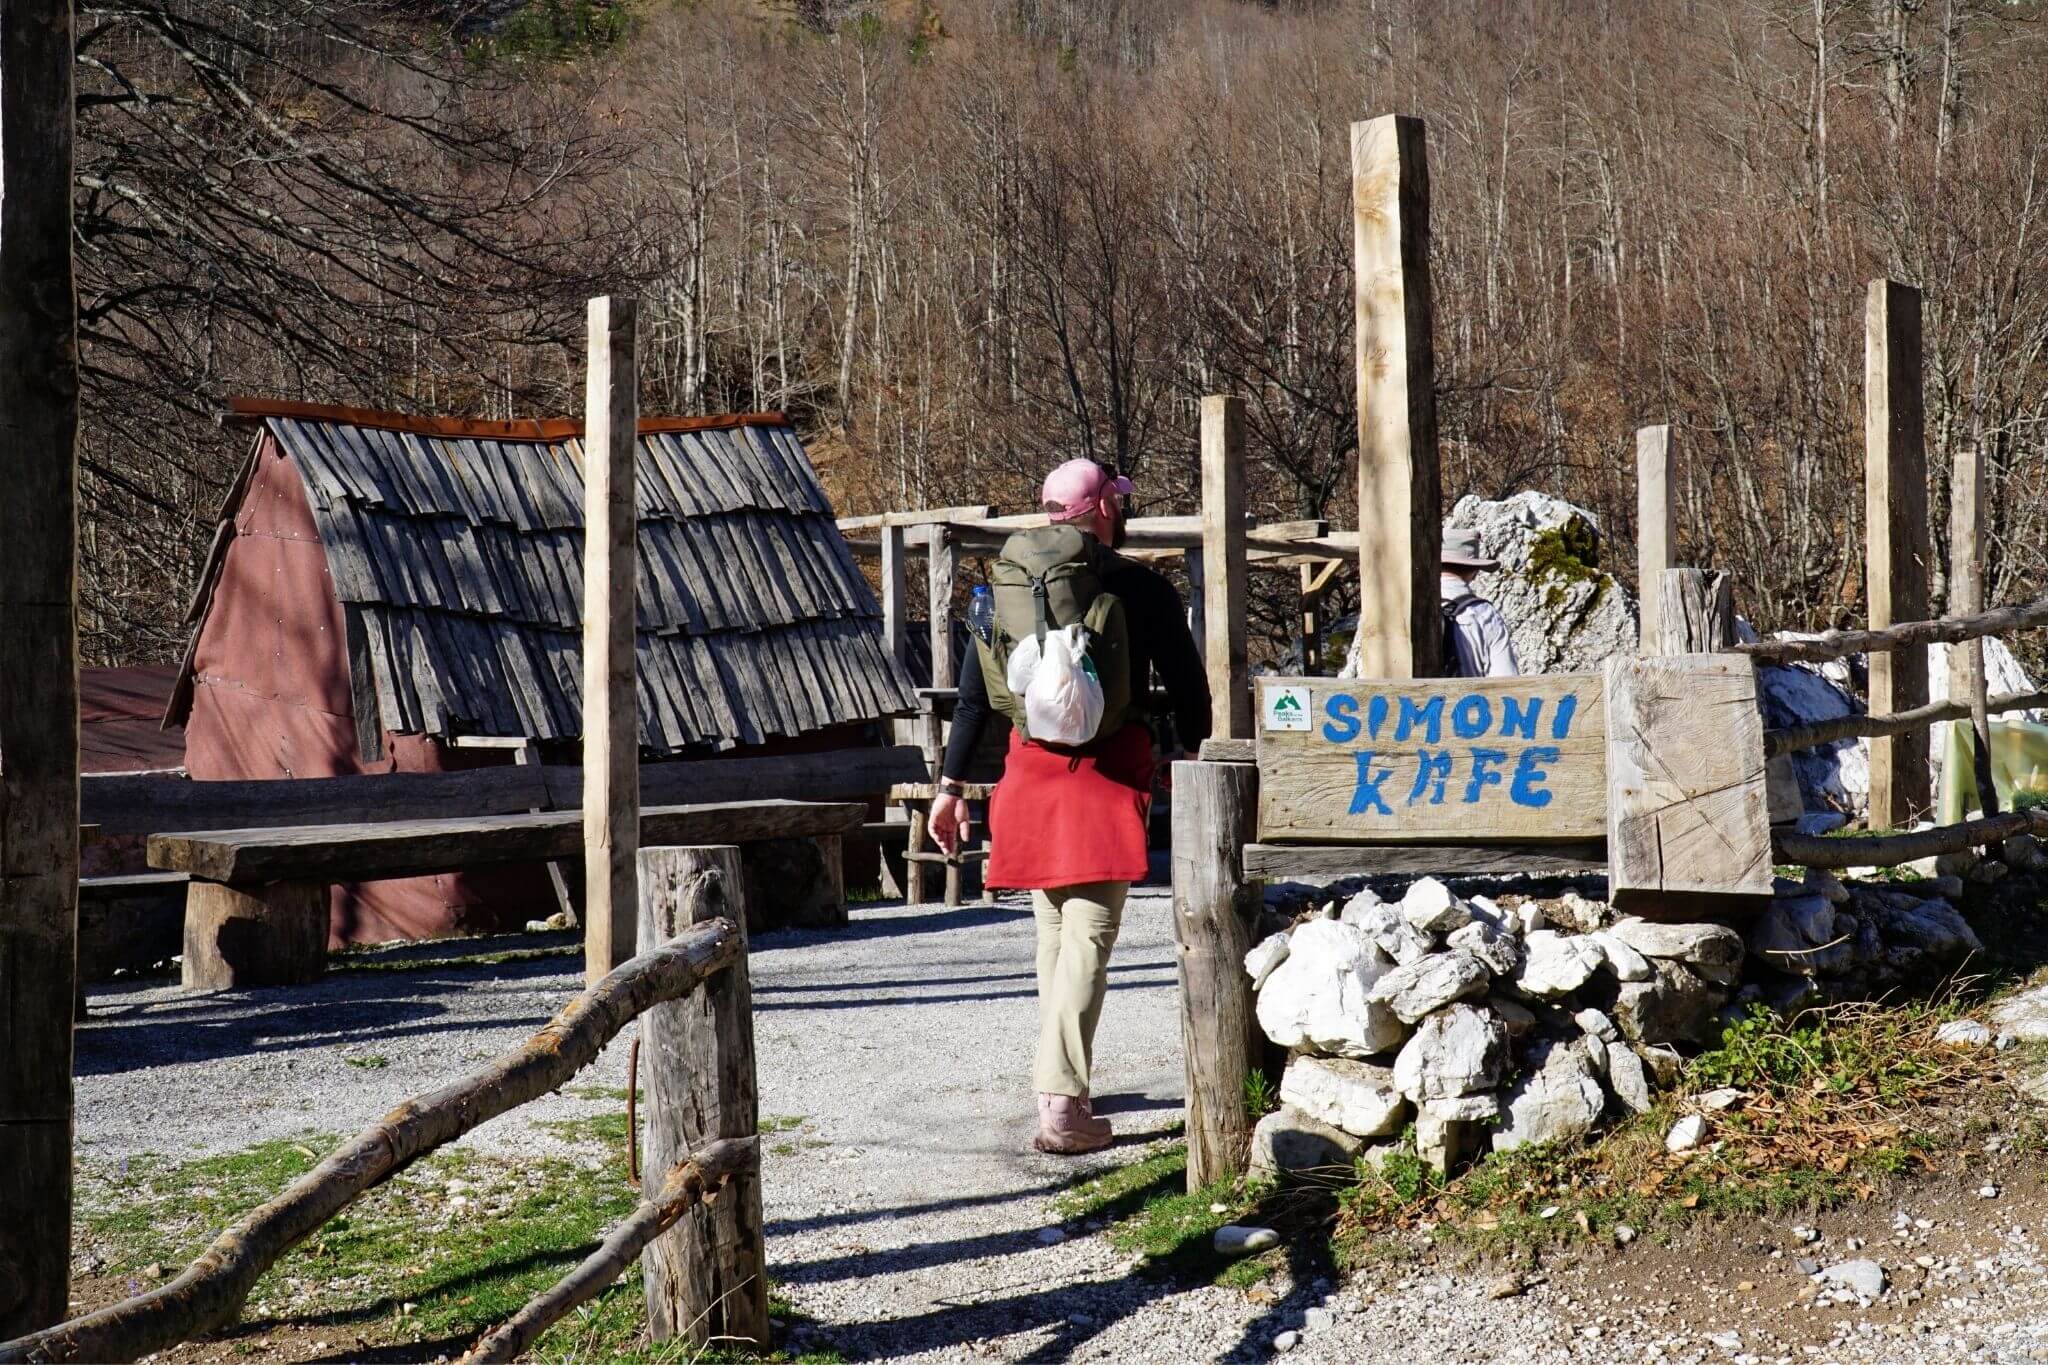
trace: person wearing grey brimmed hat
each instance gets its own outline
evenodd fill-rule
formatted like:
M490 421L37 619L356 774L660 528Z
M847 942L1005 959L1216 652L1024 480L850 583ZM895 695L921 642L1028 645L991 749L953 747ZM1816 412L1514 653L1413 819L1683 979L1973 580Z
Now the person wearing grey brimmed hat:
M1506 618L1492 602L1478 595L1471 583L1479 572L1498 568L1498 561L1482 554L1478 531L1461 528L1445 528L1441 537L1440 605L1443 619L1443 672L1445 676L1491 677L1520 675L1521 671Z

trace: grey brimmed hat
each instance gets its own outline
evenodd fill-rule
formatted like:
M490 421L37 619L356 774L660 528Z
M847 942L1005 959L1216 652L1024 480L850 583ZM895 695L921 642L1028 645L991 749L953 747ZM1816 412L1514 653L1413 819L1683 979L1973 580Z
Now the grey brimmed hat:
M1477 569L1493 569L1498 567L1498 560L1482 555L1479 533L1475 530L1446 528L1442 534L1441 563L1447 566Z

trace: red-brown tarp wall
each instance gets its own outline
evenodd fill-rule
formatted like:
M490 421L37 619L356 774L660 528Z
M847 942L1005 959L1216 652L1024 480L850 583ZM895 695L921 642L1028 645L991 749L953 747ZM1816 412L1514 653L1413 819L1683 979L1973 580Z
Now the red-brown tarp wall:
M386 735L384 760L365 764L358 755L342 613L307 497L295 468L266 432L258 437L257 464L239 508L193 659L193 700L185 734L186 768L194 780L322 777L374 772L423 772L486 766L507 761L502 751L450 749L427 737ZM330 941L335 945L504 929L553 913L557 908L550 881L529 869L501 868L439 876L336 886L331 907Z

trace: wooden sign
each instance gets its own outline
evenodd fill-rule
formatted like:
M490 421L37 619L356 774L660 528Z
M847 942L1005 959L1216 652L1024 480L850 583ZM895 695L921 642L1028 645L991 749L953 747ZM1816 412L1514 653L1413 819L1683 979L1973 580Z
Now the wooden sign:
M1601 839L1606 836L1606 726L1602 677L1588 674L1482 679L1372 680L1317 678L1257 679L1261 839L1327 842L1521 842Z

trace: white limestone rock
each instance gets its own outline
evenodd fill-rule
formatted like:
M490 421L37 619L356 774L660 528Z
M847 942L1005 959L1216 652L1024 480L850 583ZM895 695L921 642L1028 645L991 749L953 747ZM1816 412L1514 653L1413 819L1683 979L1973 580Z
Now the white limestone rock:
M1282 1101L1300 1112L1361 1139L1399 1133L1407 1115L1408 1102L1396 1088L1391 1068L1350 1060L1296 1056L1286 1067L1279 1093Z
M1678 1120L1668 1132L1665 1144L1668 1152L1676 1154L1696 1148L1704 1135L1705 1121L1703 1116L1695 1114L1685 1116Z
M1254 991L1263 987L1270 976L1288 957L1290 950L1290 935L1284 932L1270 935L1247 952L1244 961L1245 968L1252 979Z
M1261 1119L1253 1131L1249 1164L1252 1175L1283 1177L1306 1171L1348 1171L1354 1158L1365 1146L1365 1141L1285 1105Z
M1478 531L1483 553L1500 561L1499 569L1479 574L1474 589L1497 605L1508 620L1517 655L1524 673L1597 671L1608 656L1635 652L1639 639L1637 602L1628 587L1600 568L1601 537L1597 519L1587 510L1541 492L1525 491L1495 502L1470 495L1458 500L1445 525Z
M1500 1100L1498 1126L1491 1141L1494 1151L1508 1150L1532 1143L1575 1139L1593 1131L1605 1106L1605 1094L1584 1051L1568 1043L1554 1041L1537 1044L1530 1052L1527 1068Z
M1405 919L1399 907L1382 903L1375 897L1369 902L1362 898L1371 893L1362 893L1346 905L1341 917L1343 922L1358 929L1383 953L1398 965L1408 965L1420 960L1436 950L1437 942L1434 936L1416 929Z
M1800 895L1776 897L1750 928L1749 945L1764 963L1782 972L1810 977L1837 974L1851 966L1856 952L1853 935L1844 935L1838 928L1837 906L1825 894L1815 891Z
M1620 981L1647 981L1653 973L1649 962L1641 953L1613 934L1603 930L1590 935L1602 951L1607 969Z
M1450 934L1446 940L1446 948L1467 953L1479 959L1494 976L1511 976L1520 962L1520 948L1515 938L1501 931L1486 921L1475 918L1472 922Z
M1513 937L1519 937L1521 930L1519 919L1514 911L1502 907L1491 898L1484 895L1474 895L1467 900L1466 904L1473 920L1486 925L1503 934Z
M1605 961L1597 945L1586 936L1562 934L1552 930L1535 930L1524 939L1522 959L1513 980L1516 989L1526 996L1542 999L1552 999L1564 996L1584 985Z
M1628 916L1615 922L1609 933L1647 958L1681 962L1717 984L1732 985L1739 980L1745 952L1741 936L1734 930L1716 923L1668 924Z
M1610 1048L1601 1037L1589 1033L1578 1038L1572 1045L1577 1047L1585 1057L1593 1074L1603 1081L1608 1077Z
M1453 895L1441 881L1433 877L1424 877L1411 884L1404 896L1401 908L1407 923L1420 932L1430 934L1447 934L1472 921L1471 910Z
M1487 1006L1501 1021L1512 1040L1518 1041L1534 1031L1538 1022L1535 1014L1519 1002L1504 996L1497 995L1488 997Z
M1397 1047L1407 1032L1393 1012L1367 999L1371 988L1393 965L1358 928L1335 921L1317 919L1304 922L1292 930L1288 957L1269 975L1256 1000L1256 1018L1269 1039L1280 1046L1313 1053L1361 1058L1370 1057Z
M2023 1041L2048 1041L2048 986L2041 986L2012 996L1995 1008L1992 1014L1992 1022L2001 1031Z
M1547 911L1548 918L1560 927L1582 934L1591 934L1603 928L1612 918L1609 907L1603 903L1590 900L1575 891L1566 891Z
M1605 1078L1611 1091L1622 1104L1634 1113L1643 1113L1653 1106L1654 1099L1648 1071L1642 1058L1629 1046L1617 1044L1607 1048L1607 1066Z
M1418 1158L1440 1174L1446 1174L1478 1149L1482 1132L1479 1122L1451 1116L1463 1108L1477 1110L1480 1106L1453 1102L1429 1102L1419 1110L1415 1126L1415 1139ZM1480 1097L1486 1103L1481 1118L1491 1115L1494 1096Z
M1650 981L1623 983L1619 988L1611 1014L1626 1039L1634 1043L1665 1044L1681 1041L1710 1043L1715 1030L1717 1012L1726 999L1725 994L1683 965L1673 961L1654 960L1655 975Z
M1456 951L1427 956L1409 965L1397 966L1381 976L1368 994L1368 1001L1389 1007L1403 1023L1414 1024L1426 1016L1455 1001L1484 995L1492 977L1486 964L1470 952Z
M1598 1009L1586 1008L1576 1012L1573 1018L1582 1033L1609 1042L1619 1041L1620 1032L1610 1017Z
M1668 1089L1677 1083L1683 1071L1683 1059L1675 1049L1667 1045L1633 1044L1632 1049L1643 1062L1655 1087L1661 1089Z
M1460 1002L1424 1019L1398 1055L1394 1067L1396 1087L1412 1101L1454 1098L1496 1088L1508 1068L1508 1035L1505 1027L1490 1011Z
M1543 908L1534 901L1526 900L1515 907L1513 912L1519 925L1519 933L1525 938L1529 934L1547 927L1548 921Z

